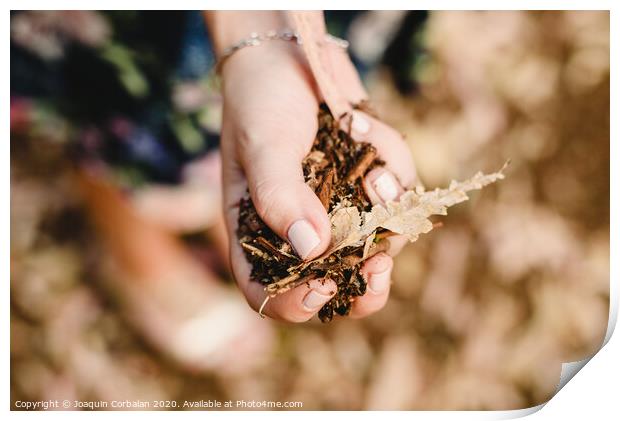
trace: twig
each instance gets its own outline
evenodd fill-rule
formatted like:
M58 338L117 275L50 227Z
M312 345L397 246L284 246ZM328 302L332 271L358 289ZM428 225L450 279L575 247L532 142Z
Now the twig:
M245 242L240 242L241 246L252 253L266 260L271 260L272 258L271 256L266 253L262 250L250 244Z
M302 277L301 274L301 270L280 280L266 286L264 290L272 297L280 294L318 277L317 273L313 272ZM322 268L324 270L329 271L329 266L339 266L339 264L343 264L348 267L353 267L378 253L389 249L389 241L379 241L370 249L366 257L354 254L343 257L340 262L329 264Z
M289 283L293 282L300 277L300 272L296 272L286 277L281 279L278 281L268 285L264 289L269 295L273 295L274 292L276 292L282 288L286 287Z
M261 236L260 236L256 238L256 240L259 244L275 254L298 260L298 258L297 257L283 251L274 246L273 244L263 237Z
M285 292L311 280L317 277L315 273L312 273L301 277L300 273L296 273L285 278L275 283L266 286L265 290L269 296L275 296Z
M261 318L265 318L265 316L263 313L264 308L271 297L272 296L267 295L260 307L258 313Z
M368 259L381 252L388 250L390 245L388 241L382 240L377 243L372 247L370 249L366 257L353 254L343 257L341 261L351 268L362 262Z

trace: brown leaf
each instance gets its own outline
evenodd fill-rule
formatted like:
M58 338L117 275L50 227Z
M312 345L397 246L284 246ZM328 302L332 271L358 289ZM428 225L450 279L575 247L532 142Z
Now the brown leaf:
M420 234L427 233L433 229L433 224L428 217L435 215L446 215L449 207L464 201L468 200L467 192L481 188L496 181L504 178L503 171L506 167L508 161L498 172L486 175L479 172L471 178L462 182L452 181L447 189L436 189L428 192L421 188L405 192L400 198L399 202L389 202L386 207L380 204L375 205L370 212L362 214L363 223L360 229L363 238L373 233L380 227L387 229L395 233L406 235L411 242L415 242Z
M504 178L503 171L507 167L508 161L498 172L486 175L479 172L471 178L462 182L452 181L447 189L437 189L430 191L426 191L422 188L405 192L400 198L399 202L390 202L385 206L381 204L374 205L370 212L360 213L356 207L347 207L337 206L330 215L332 226L332 246L321 258L345 247L362 245L375 235L377 229L384 228L394 233L406 235L411 242L416 241L420 234L427 233L433 229L433 224L428 217L435 215L446 215L448 207L455 205L468 199L467 192L481 188L496 181Z
M330 214L331 225L332 229L332 245L330 248L330 254L345 247L364 244L362 243L365 238L360 230L362 219L358 209L354 206L340 208Z

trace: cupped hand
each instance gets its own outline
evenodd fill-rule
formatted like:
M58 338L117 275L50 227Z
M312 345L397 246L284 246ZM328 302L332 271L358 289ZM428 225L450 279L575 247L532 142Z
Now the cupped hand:
M251 307L258 311L266 296L261 284L250 280L251 268L237 240L236 234L240 199L249 192L259 216L278 235L289 242L301 259L310 260L325 252L330 242L330 222L324 208L315 193L304 183L301 161L311 149L318 127L319 94L298 47L292 43L275 41L258 47L241 50L227 60L223 68L223 89L224 105L221 149L223 161L224 207L230 243L231 264L236 281ZM364 186L367 194L373 203L397 200L400 194L415 182L415 172L409 151L398 132L361 111L354 111L351 132L354 139L372 143L386 164L385 168L374 169L365 177ZM334 281L317 279L270 299L262 311L266 315L275 319L293 322L309 320L336 292ZM369 286L365 295L356 299L351 311L352 317L364 317L382 308L387 301L393 264L391 256L399 251L404 243L403 238L391 237L390 248L366 261L361 270ZM355 70L345 54L334 49L330 55L336 80L346 98L352 102L357 102L366 96Z

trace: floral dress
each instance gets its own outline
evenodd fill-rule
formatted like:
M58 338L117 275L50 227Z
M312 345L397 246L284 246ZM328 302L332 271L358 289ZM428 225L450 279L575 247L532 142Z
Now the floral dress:
M11 13L11 135L41 136L67 143L79 164L102 169L122 186L133 187L148 183L175 183L180 181L186 164L201 157L218 146L221 105L213 72L215 61L202 14L198 11L113 11L105 12L83 11L28 11ZM388 42L384 40L383 56L364 54L364 49L352 48L352 57L362 74L380 62L387 64L400 89L411 89L410 73L401 69L410 66L407 55L390 53L398 43L407 46L411 44L412 34L423 20L418 13L412 22L410 14L405 14ZM357 20L369 17L364 12L325 12L330 32L345 37Z

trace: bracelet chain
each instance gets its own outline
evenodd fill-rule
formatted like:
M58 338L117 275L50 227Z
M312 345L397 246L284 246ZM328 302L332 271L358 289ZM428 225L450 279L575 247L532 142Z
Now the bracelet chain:
M265 42L274 40L291 41L299 45L303 44L301 38L297 32L290 30L281 30L283 31L270 30L263 34L252 32L248 38L245 38L226 48L217 62L215 68L217 73L219 73L224 62L235 53L240 50L247 47L252 47L260 45ZM345 50L349 47L349 42L345 40L326 33L325 37L325 41L333 44Z

